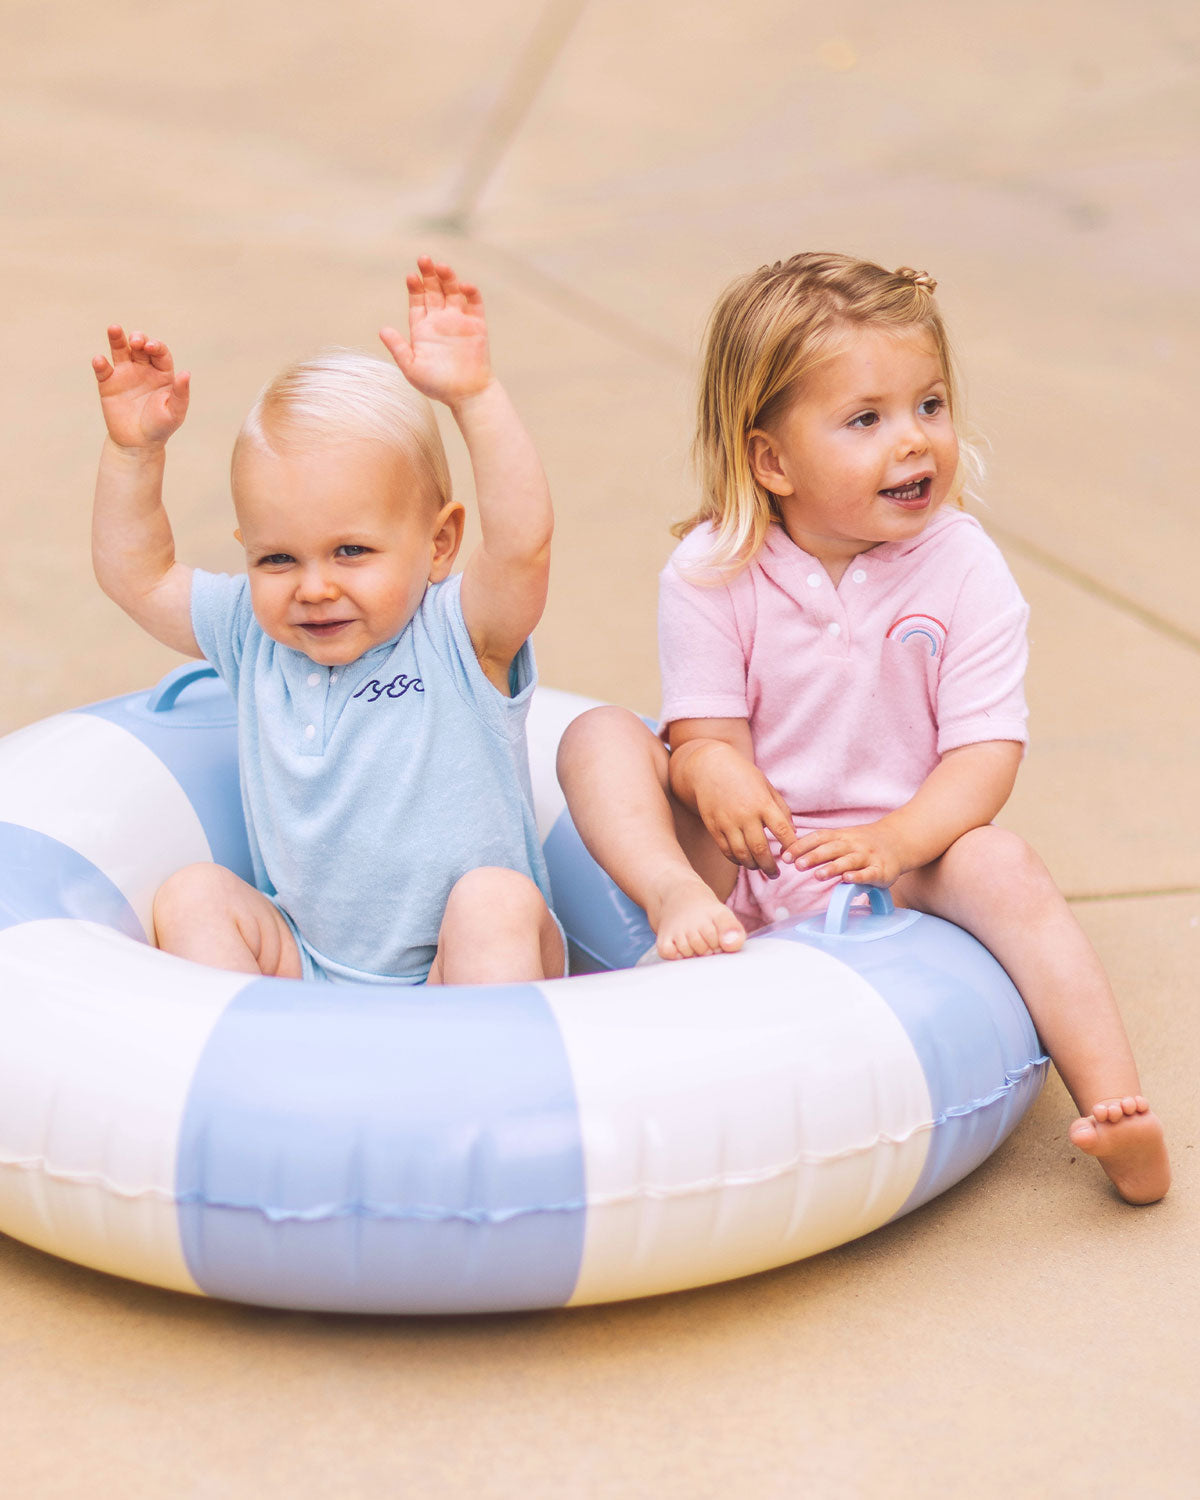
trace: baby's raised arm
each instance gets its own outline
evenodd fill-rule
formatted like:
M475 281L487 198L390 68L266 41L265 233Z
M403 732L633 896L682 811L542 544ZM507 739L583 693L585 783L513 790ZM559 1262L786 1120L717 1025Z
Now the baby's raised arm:
M466 442L474 473L482 540L467 562L462 583L462 612L481 666L492 681L506 693L510 663L541 617L547 595L553 515L546 477L531 440L502 386L492 373L483 303L477 287L459 281L451 267L421 256L418 274L408 274L409 340L392 327L382 328L380 336L408 380L422 393L449 406Z
M161 499L166 442L186 416L190 376L175 370L167 345L113 325L108 330L110 357L93 358L107 434L100 461L94 502L92 535L94 571L102 589L158 641L184 654L200 656L190 619L191 570L176 561L173 536Z

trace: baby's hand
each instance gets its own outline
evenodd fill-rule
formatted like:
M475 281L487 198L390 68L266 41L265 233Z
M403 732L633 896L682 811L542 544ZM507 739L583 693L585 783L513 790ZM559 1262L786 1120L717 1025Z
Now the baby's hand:
M127 337L119 324L107 328L111 360L99 355L91 361L99 386L103 415L111 440L122 448L143 448L161 446L183 422L188 407L190 374L176 371L167 345L136 332Z
M380 336L406 378L419 391L452 407L487 387L491 379L487 328L481 295L475 285L459 282L452 268L421 255L418 259L419 274L408 273L406 281L409 297L409 342L390 326L380 329Z
M782 847L793 845L796 835L789 808L783 798L758 768L734 747L713 739L691 750L687 774L697 812L725 857L746 869L757 869L774 879L780 870L766 837L768 830Z
M783 851L782 858L800 869L811 870L817 879L890 887L906 869L897 836L881 821L840 829L828 829L812 832L797 840Z

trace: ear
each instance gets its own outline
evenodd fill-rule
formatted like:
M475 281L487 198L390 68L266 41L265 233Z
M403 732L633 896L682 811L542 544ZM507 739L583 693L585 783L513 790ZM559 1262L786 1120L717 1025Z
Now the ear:
M786 496L794 494L794 485L784 471L775 441L769 433L762 429L753 429L748 438L748 462L755 479L772 494Z
M431 542L430 570L428 576L430 582L439 582L445 579L450 572L463 539L465 520L465 508L460 502L450 501L440 511L434 521Z

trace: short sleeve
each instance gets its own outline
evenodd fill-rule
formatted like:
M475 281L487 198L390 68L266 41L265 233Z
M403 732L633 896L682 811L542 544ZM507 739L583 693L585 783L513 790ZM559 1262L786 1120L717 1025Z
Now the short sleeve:
M443 664L448 670L460 697L484 725L510 740L523 733L531 698L537 683L537 672L531 639L526 639L514 657L509 670L509 696L502 693L488 677L479 663L461 608L461 574L454 574L446 581L428 586L420 610L423 628Z
M730 587L724 582L704 583L683 577L673 557L660 576L658 631L663 698L661 717L662 724L693 718L748 718L747 681L747 650L741 638Z
M196 568L193 572L191 596L191 621L194 635L201 652L236 697L241 663L248 633L254 619L249 594L247 575L212 574Z
M1028 655L1026 632L1029 610L999 552L991 542L981 537L985 545L964 579L950 624L937 692L938 754L968 744L994 740L1028 741L1024 678Z

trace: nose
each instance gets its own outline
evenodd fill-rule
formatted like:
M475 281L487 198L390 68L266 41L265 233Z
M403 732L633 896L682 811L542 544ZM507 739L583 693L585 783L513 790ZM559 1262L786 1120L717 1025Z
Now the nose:
M296 588L296 597L299 602L314 603L336 600L341 592L335 579L322 562L310 562L302 568Z
M913 415L909 415L903 421L898 429L896 437L896 449L897 457L903 459L926 452L929 447L928 435L920 421Z

